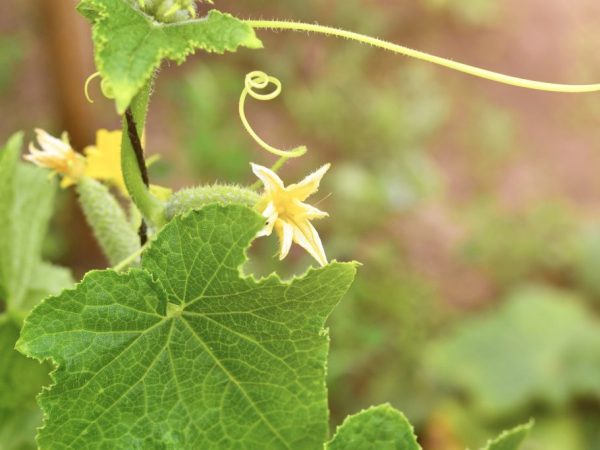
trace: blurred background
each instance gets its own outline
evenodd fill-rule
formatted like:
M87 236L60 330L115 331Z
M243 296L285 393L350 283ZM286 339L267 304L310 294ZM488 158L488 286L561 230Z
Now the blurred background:
M328 371L332 428L360 408L387 401L403 411L415 425L424 449L449 450L480 447L493 433L533 417L537 420L527 449L562 450L600 450L600 96L541 93L497 85L349 42L304 34L260 32L265 51L244 50L224 57L198 54L182 67L164 65L156 86L147 133L147 153L162 155L151 171L152 182L175 188L216 181L252 183L249 161L269 165L274 161L245 134L237 116L237 103L247 71L258 69L280 78L285 88L279 100L265 104L248 103L248 115L256 130L270 143L284 147L308 144L309 155L286 165L280 175L292 183L326 162L334 163L314 201L332 216L316 224L330 258L363 262L353 289L330 318L331 351ZM243 18L285 18L327 24L373 35L456 60L523 77L555 82L588 83L600 81L600 4L595 0L334 0L220 1L215 6ZM98 128L117 129L120 121L111 102L103 98L97 84L92 84L93 105L84 100L83 81L95 71L88 24L74 12L75 0L32 1L0 2L0 137L3 142L14 131L41 127L55 134L67 130L77 150L93 143ZM72 268L79 277L89 269L107 267L75 202L73 191L62 191L45 250L47 258ZM256 241L247 270L261 275L276 270L285 274L301 273L312 261L297 247L283 265L273 256L278 246L274 237Z

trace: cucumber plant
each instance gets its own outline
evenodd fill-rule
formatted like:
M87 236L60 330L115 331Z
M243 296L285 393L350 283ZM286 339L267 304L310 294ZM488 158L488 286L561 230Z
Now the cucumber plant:
M54 366L48 381L43 367L9 349L0 370L8 373L11 365L22 365L41 389L38 400L43 418L35 440L41 449L421 449L409 420L389 404L371 407L347 418L333 435L329 436L326 373L329 340L325 322L354 280L358 263L330 261L313 222L328 215L307 202L330 167L326 164L296 184L286 184L276 173L288 159L302 157L308 149L302 145L286 151L273 147L257 136L244 112L246 99L269 100L281 93L281 81L258 70L248 74L243 83L239 109L243 126L260 147L279 157L271 168L251 165L258 181L251 187L219 183L174 192L150 184L144 150L144 128L150 99L158 69L165 59L181 63L198 50L220 54L264 48L257 32L265 30L292 30L341 37L495 81L525 88L563 92L599 92L600 85L563 85L521 79L462 64L357 33L319 25L284 21L242 20L213 8L202 16L193 0L81 0L77 10L91 22L98 74L104 95L115 100L116 111L122 118L122 130L110 136L101 132L95 148L82 154L74 151L66 136L56 138L40 130L25 159L60 175L63 187L75 185L83 211L112 267L89 272L74 286L69 272L40 261L40 247L51 205L54 186L41 171L18 161L22 138L17 134L0 153L0 195L2 236L14 236L0 243L0 289L6 304L0 319L0 333L10 345L23 325L15 348L26 356ZM276 231L283 259L295 243L312 255L319 266L287 281L274 274L258 279L242 271L252 241ZM10 415L16 404L30 400L32 392L15 392L0 401L0 418L30 427L39 419L34 405L25 419ZM518 449L532 425L529 421L488 442L485 449ZM9 432L0 427L0 438L12 449L21 445ZM127 212L107 186L119 187L130 205Z

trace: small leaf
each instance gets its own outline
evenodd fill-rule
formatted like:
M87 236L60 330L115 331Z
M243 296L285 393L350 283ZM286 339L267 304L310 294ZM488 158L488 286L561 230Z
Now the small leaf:
M251 27L238 19L212 9L205 18L177 23L161 24L140 10L132 0L82 0L77 8L93 25L96 65L110 91L114 93L119 113L123 114L133 98L150 79L164 57L181 63L191 54L200 49L210 52L220 53L236 51L239 46L259 49L262 45Z
M40 395L40 403L45 413L45 427L39 431L38 442L41 448L131 449L136 448L217 449L233 448L296 449L320 449L327 435L328 423L325 378L328 337L323 323L353 281L355 264L333 263L285 283L274 275L258 281L251 277L242 277L239 269L245 258L245 251L263 225L263 218L248 207L211 205L185 216L176 218L166 225L142 258L142 267L120 275L111 270L90 272L76 288L45 300L27 318L17 348L31 357L55 360L54 386Z
M378 406L369 408L346 418L342 425L338 427L335 436L326 446L326 450L420 450L421 446L417 442L413 427L402 413L387 404Z
M518 426L512 429L503 432L495 439L488 442L487 445L481 450L518 450L521 446L533 426L533 421Z

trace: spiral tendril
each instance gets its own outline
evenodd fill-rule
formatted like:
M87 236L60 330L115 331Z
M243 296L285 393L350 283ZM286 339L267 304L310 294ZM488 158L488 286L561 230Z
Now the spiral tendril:
M257 100L262 101L269 101L278 97L282 91L282 84L280 80L261 71L252 71L246 75L245 79L244 88L241 94L239 102L239 112L240 118L246 130L259 146L265 150L275 155L285 158L295 158L304 155L307 151L306 146L299 146L289 150L284 150L271 146L258 136L249 123L246 117L245 110L245 103L248 95ZM260 93L271 85L275 86L271 92Z

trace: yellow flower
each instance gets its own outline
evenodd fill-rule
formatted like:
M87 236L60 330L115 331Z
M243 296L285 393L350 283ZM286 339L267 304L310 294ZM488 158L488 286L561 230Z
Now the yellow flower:
M327 264L327 260L323 246L316 230L310 221L328 216L327 213L303 202L318 190L321 179L329 168L330 164L325 165L305 178L301 182L285 187L283 182L274 172L267 168L256 164L252 164L252 169L255 175L264 183L265 191L257 206L260 213L267 219L265 228L260 232L258 236L269 236L274 228L279 237L280 245L280 259L286 258L293 241L301 246L323 266Z
M61 187L65 188L75 183L84 175L86 162L84 157L74 151L68 141L65 134L62 140L52 136L40 129L36 129L37 140L41 149L36 148L32 142L29 147L30 154L24 156L25 159L41 167L50 169L63 176L61 183Z
M119 189L123 194L127 195L127 191L121 169L121 143L122 135L121 131L110 131L102 129L97 131L96 140L96 144L85 148L84 152L86 156L87 162L85 173L86 176L111 184Z

